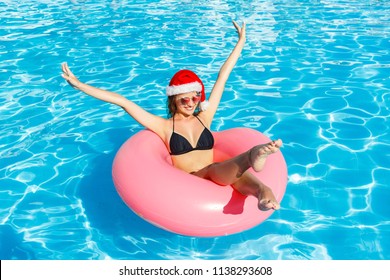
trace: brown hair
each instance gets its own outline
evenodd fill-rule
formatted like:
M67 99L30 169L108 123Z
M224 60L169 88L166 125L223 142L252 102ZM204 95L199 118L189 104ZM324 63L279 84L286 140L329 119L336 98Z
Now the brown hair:
M167 101L168 117L169 118L173 117L176 112L177 109L175 100L175 96L168 96Z

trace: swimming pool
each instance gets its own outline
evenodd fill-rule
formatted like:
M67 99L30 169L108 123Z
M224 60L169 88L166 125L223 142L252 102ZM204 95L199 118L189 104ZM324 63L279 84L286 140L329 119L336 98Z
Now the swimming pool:
M182 6L173 1L63 1L34 0L30 1L4 1L0 3L1 22L0 37L0 118L2 130L0 134L0 259L317 259L390 259L390 189L389 131L390 67L390 6L388 1L373 0L331 1L310 0L248 1L183 1ZM244 126L256 129L271 137L283 138L285 144L283 150L289 172L289 181L281 209L259 226L239 234L215 238L194 238L177 235L155 227L144 221L127 208L116 193L111 178L111 164L116 152L124 141L142 128L118 108L100 102L72 89L60 78L60 63L66 61L81 80L122 94L156 114L166 116L164 89L172 74L178 69L187 67L199 73L209 93L220 66L237 40L231 19L247 22L247 43L240 59L228 82L221 106L212 128L218 130Z

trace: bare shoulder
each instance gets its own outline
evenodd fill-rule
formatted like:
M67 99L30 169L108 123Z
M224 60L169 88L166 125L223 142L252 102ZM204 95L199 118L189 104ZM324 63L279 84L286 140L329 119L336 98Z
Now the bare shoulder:
M150 129L158 135L162 139L165 141L171 133L172 131L172 121L173 120L160 117L157 117L155 123L148 128Z

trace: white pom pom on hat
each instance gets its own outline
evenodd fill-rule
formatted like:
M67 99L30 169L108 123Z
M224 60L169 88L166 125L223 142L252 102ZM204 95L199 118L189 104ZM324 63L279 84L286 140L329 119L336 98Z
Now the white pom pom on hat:
M205 91L203 82L200 79L195 73L189 70L184 69L177 72L172 78L166 90L167 96L172 96L184 93L195 91L201 93L201 98L200 102L199 107L201 111L205 111L208 106L208 101L205 100Z

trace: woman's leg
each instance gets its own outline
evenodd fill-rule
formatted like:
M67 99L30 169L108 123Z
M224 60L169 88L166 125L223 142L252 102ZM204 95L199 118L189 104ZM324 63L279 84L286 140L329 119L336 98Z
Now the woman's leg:
M222 162L214 163L198 171L193 173L193 174L203 178L208 179L218 184L223 185L230 185L235 183L241 178L245 171L252 167L256 172L260 172L263 169L267 156L278 151L282 144L282 140L277 140L269 143L256 146L246 152L239 155L231 159Z
M236 190L245 195L250 195L255 196L258 200L258 209L265 211L272 209L276 210L280 208L280 204L277 201L271 189L259 180L258 178L248 171L243 174L239 180L232 185Z
M192 174L212 181L221 185L232 185L236 190L245 195L252 195L258 198L258 206L260 210L279 209L280 207L279 203L277 202L271 189L259 180L247 170L251 167L257 172L259 172L263 169L267 156L278 151L282 144L282 140L277 140L266 144L256 146L246 152L226 161L212 164Z

